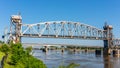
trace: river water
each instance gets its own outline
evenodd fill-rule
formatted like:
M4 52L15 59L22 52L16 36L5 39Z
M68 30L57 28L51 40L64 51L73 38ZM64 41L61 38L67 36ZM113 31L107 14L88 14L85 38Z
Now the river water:
M46 53L41 51L42 50L33 50L33 56L34 56L39 59L41 60L46 64L47 68L59 68L60 65L62 65L66 66L72 63L76 64L80 64L81 65L75 68L120 68L120 57L113 57L112 55L108 56L99 55L95 55L95 53L96 52L92 51L87 52L81 51L75 53L70 51L64 51L64 53L60 53L62 52L59 50L50 50Z

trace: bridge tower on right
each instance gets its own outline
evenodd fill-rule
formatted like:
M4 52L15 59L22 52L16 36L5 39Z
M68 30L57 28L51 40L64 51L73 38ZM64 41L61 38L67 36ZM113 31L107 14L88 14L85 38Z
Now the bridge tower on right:
M104 54L111 54L111 49L113 45L113 31L112 33L113 27L111 25L107 25L106 21L105 24L103 28L104 30L104 41L103 39L104 45Z

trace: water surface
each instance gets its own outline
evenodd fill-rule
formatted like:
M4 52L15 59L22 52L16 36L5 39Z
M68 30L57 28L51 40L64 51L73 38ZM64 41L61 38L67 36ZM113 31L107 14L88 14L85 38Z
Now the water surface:
M90 52L86 52L82 51L76 52L75 53L70 51L64 51L64 53L60 53L62 52L59 50L50 50L46 53L41 51L42 50L33 50L34 53L32 54L39 59L40 59L46 64L48 68L59 68L60 65L62 65L66 66L70 64L71 63L80 64L80 66L76 68L120 68L120 58L118 57L113 57L111 54L111 56L95 55L95 52L91 51Z

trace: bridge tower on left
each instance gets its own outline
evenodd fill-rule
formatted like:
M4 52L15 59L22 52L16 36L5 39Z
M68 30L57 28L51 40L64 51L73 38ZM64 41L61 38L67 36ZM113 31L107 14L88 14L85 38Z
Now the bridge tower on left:
M10 34L12 38L12 40L14 43L21 42L21 37L22 29L21 31L22 27L22 18L20 14L16 15L12 15L11 17L10 28Z

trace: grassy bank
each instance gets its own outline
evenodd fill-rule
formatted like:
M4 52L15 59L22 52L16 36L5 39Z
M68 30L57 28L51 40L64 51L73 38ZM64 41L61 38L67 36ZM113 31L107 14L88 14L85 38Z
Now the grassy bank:
M2 58L5 54L2 52L0 52L0 60L2 60Z
M31 55L30 54L31 50L32 52L32 48L31 47L24 49L20 43L16 43L18 44L9 44L11 45L3 44L0 48L0 52L1 50L0 55L1 60L4 55L4 66L3 64L4 67L2 68L46 68L46 65L40 60L36 58Z

